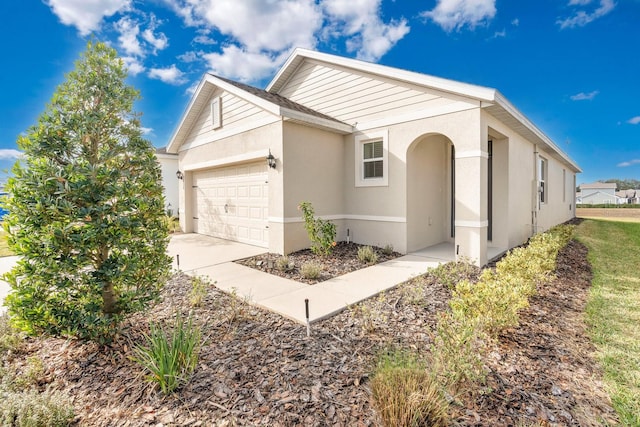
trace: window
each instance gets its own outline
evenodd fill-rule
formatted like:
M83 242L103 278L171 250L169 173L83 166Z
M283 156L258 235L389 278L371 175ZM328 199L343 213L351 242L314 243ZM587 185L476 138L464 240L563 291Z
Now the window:
M379 141L367 142L363 144L364 179L379 178L383 178L383 140L377 140Z
M212 123L213 129L217 129L221 127L222 123L221 99L219 96L212 99L211 105L211 109Z
M355 183L356 187L369 186L388 186L388 133L386 130L379 132L373 132L365 134L360 134L355 137Z
M545 204L548 200L548 188L547 184L548 178L548 161L544 158L540 157L539 162L539 187L540 203Z

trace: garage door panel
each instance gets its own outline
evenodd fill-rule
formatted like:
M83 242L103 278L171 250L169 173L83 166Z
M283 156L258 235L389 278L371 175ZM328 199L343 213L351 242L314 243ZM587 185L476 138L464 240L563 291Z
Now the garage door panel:
M194 232L266 247L268 246L268 201L267 166L261 161L255 163L195 172L193 177L194 191Z

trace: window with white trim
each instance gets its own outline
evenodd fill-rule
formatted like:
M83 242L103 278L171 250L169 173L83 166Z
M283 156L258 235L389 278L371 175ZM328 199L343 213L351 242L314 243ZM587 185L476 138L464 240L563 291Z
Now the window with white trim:
M538 169L539 177L539 199L541 204L546 204L548 200L548 162L546 158L540 157L539 160L539 171Z
M212 125L213 129L217 129L222 127L222 115L221 96L216 96L218 97L213 98L211 102L211 109Z
M355 168L356 173L355 180L356 187L365 186L388 186L388 131L384 131L359 135L355 139L355 159L356 163Z

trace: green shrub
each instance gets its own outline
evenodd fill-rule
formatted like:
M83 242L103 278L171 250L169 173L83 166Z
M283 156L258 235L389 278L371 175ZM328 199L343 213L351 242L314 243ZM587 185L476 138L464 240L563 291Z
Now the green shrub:
M318 263L311 261L309 261L302 264L300 268L300 273L304 278L314 280L319 278L321 274L322 270L322 266Z
M23 339L19 331L11 325L8 315L5 313L0 316L0 354L6 351L14 351L18 349L22 343Z
M195 276L192 280L192 287L189 294L189 300L192 307L199 307L203 304L204 299L207 295L208 288L209 282L204 278L199 276Z
M457 283L462 280L475 278L480 273L480 268L462 258L460 261L444 263L439 265L436 267L429 270L428 275L434 278L439 283L450 289L454 289Z
M394 250L394 248L392 244L386 244L382 249L383 254L388 256L393 254Z
M178 313L172 332L168 333L156 324L150 324L150 334L146 336L147 346L137 346L134 350L134 360L143 366L148 371L147 380L156 384L164 394L170 394L187 382L197 366L201 344L201 330L193 322L191 315L185 323Z
M74 411L69 399L66 395L50 391L40 393L34 390L15 393L12 392L4 393L0 402L0 425L4 426L27 427L63 427L72 425L75 416Z
M302 202L298 207L302 212L306 230L311 242L311 249L314 254L321 255L328 255L336 245L336 225L332 222L315 217L312 205L308 202Z
M293 264L287 256L281 256L276 259L275 264L276 269L280 271L288 271L292 269L293 268Z
M378 255L371 246L362 246L358 248L357 256L359 260L363 263L368 264L373 264L377 263L378 259Z
M381 417L383 425L396 427L413 426L443 426L448 425L448 404L437 384L429 374L427 368L416 356L406 352L396 350L379 356L371 382L373 404Z

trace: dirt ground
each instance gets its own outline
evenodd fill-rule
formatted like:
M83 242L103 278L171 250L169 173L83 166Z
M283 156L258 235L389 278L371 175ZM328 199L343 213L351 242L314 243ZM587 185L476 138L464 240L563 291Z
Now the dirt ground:
M69 340L50 338L29 339L23 351L4 356L4 366L19 371L28 370L28 360L42 360L43 372L37 386L42 390L49 388L67 393L75 406L77 426L217 426L246 425L285 426L371 426L380 424L371 403L369 381L376 355L390 346L399 346L423 353L429 352L433 330L439 314L446 309L450 291L430 276L415 280L349 309L332 318L313 325L311 338L306 338L305 327L274 314L248 305L211 287L202 307L194 308L189 305L190 278L178 273L166 287L162 302L148 312L132 317L124 326L121 336L109 347ZM616 419L602 384L582 315L591 277L584 245L573 242L562 251L558 262L557 279L541 289L521 318L520 326L504 334L485 362L488 373L487 386L482 392L465 395L454 408L454 425L482 426L533 425L581 426L615 424ZM206 338L195 374L187 384L175 394L165 397L145 381L143 369L131 360L133 346L144 342L141 334L148 331L149 322L170 322L176 312L193 313Z
M626 221L640 222L640 209L630 208L576 208L576 216L580 218L595 218L612 219Z

